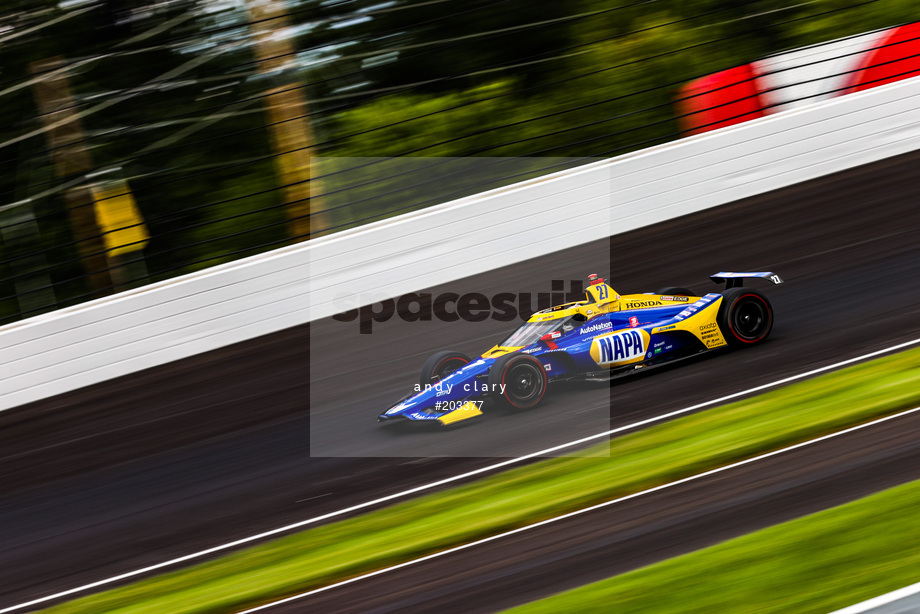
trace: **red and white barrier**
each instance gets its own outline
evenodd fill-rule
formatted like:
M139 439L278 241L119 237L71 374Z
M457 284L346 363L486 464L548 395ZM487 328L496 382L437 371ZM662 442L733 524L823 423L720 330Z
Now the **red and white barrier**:
M697 134L851 93L865 90L920 74L920 22L917 22L828 42L783 53L696 79L681 88L677 104L682 128L689 134Z

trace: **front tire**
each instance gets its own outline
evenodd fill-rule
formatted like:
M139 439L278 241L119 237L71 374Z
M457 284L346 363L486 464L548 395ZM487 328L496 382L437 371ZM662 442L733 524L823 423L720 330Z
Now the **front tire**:
M460 352L452 351L442 351L433 355L427 359L422 368L420 374L420 385L424 389L426 385L433 385L440 381L454 371L461 368L470 362L470 358Z
M734 347L743 347L757 344L763 342L771 332L773 324L773 312L771 304L763 294L756 290L742 287L728 289L722 292L723 299L717 317L717 321L721 331L727 342Z
M530 355L511 353L498 358L489 371L488 378L489 390L493 392L501 403L520 409L529 409L538 405L545 395L548 384L548 379L542 362Z

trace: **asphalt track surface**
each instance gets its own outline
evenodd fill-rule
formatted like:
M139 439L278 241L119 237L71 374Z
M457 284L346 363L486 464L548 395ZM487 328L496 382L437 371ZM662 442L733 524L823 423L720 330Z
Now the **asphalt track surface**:
M0 608L246 536L490 463L488 456L513 456L750 388L920 336L920 214L919 154L912 154L614 237L555 255L547 244L547 256L430 290L434 293L548 292L550 279L575 280L594 272L609 276L619 293L648 291L666 285L687 286L699 292L716 289L707 276L720 270L774 270L788 283L764 289L777 311L775 331L766 345L717 355L606 387L567 388L528 413L496 412L449 432L395 432L377 427L375 416L412 384L426 355L448 347L476 355L496 341L515 323L386 322L375 325L373 335L358 336L356 324L328 320L300 327L33 404L0 415ZM865 494L843 482L792 515ZM652 549L663 557L691 546L653 537ZM788 510L765 504L764 525L786 519ZM895 481L919 478L920 474L902 471ZM841 451L829 450L826 458L833 460ZM699 514L718 514L718 505ZM595 578L580 573L578 583Z
M380 614L461 612L486 613L509 608L721 542L781 522L847 502L855 498L920 477L920 413L907 416L706 477L446 555L266 609L271 614L344 611ZM745 604L753 612L757 603Z

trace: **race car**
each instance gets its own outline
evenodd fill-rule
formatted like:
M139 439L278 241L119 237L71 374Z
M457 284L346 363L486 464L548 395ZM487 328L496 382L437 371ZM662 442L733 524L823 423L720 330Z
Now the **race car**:
M667 287L654 293L620 295L597 274L589 275L585 300L563 304L534 313L518 330L474 360L456 351L440 351L429 358L422 367L419 382L411 393L378 416L380 422L423 423L447 426L481 415L485 402L495 402L519 409L533 408L543 400L550 382L565 380L604 381L642 369L721 348L750 346L763 342L773 329L773 306L761 292L744 286L744 279L761 278L778 285L784 281L774 272L721 272L711 276L712 281L726 286L721 292L695 296L687 288Z

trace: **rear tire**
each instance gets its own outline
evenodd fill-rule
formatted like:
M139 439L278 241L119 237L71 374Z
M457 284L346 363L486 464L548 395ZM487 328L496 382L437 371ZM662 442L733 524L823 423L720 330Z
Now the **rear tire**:
M722 292L723 299L717 317L717 322L722 333L729 345L736 347L743 347L758 344L765 340L772 330L773 322L773 312L771 304L763 294L750 288L739 287L729 289Z
M529 409L538 405L545 395L548 384L548 379L542 362L530 355L513 353L498 358L489 371L488 378L489 389L501 403L520 409Z
M428 358L422 367L419 381L422 388L428 385L434 385L451 373L469 363L470 359L465 355L459 352L453 351L441 351Z

